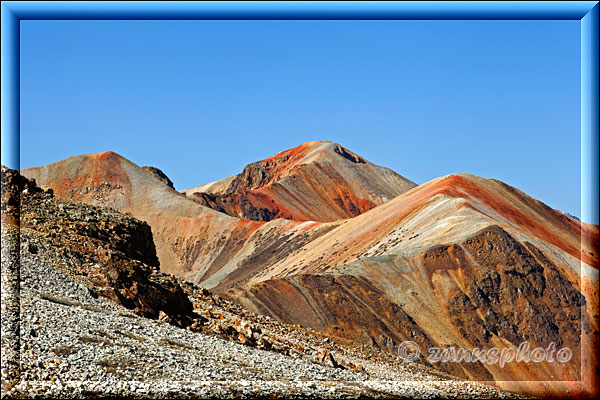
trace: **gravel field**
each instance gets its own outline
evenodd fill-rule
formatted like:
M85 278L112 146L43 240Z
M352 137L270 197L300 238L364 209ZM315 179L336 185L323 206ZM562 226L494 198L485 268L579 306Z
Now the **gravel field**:
M66 398L123 396L140 398L197 397L213 397L226 398L263 396L340 398L364 396L376 398L401 397L427 398L446 397L515 397L483 385L462 381L439 380L422 372L406 370L385 371L385 367L366 364L370 374L352 372L230 342L215 337L187 331L160 321L140 317L109 301L93 296L87 287L27 250L33 234L23 229L21 244L20 288L17 284L19 277L16 229L3 229L2 246L2 397L55 397ZM395 380L380 379L387 374ZM17 306L20 291L20 315Z
M457 379L418 363L403 363L395 355L299 326L284 324L268 317L253 314L239 306L196 286L159 271L150 229L145 223L110 210L62 200L3 166L2 187L2 223L1 292L2 398L253 398L257 397L286 398L513 398L517 396L477 383Z

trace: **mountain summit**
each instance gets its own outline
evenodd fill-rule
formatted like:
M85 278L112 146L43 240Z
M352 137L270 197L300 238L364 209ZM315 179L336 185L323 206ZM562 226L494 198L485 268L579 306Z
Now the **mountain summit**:
M384 203L417 185L389 169L369 162L338 144L327 141L315 141L305 143L295 148L284 151L266 159L247 165L240 174L209 184L185 190L182 193L206 206L236 217L252 220L267 221L278 218L300 221L312 220L325 222L354 217Z

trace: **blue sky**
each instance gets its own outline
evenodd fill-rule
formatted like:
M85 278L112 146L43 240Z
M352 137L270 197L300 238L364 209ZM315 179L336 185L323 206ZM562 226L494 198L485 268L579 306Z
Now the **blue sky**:
M580 21L21 21L21 168L47 164L75 155L113 150L139 165L153 165L163 170L180 190L239 173L244 165L311 140L332 140L376 163L384 165L419 183L454 172L466 172L503 181L556 208L580 216Z

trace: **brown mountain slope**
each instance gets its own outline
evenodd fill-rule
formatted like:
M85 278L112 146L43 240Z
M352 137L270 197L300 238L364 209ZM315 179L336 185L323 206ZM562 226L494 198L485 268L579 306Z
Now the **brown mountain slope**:
M252 310L394 351L394 345L408 339L419 343L423 358L430 346L476 348L513 348L528 340L531 346L571 347L574 355L570 363L511 363L504 366L480 362L436 364L440 368L460 376L500 381L576 379L597 364L588 350L591 336L597 335L598 227L583 226L504 183L464 174L446 176L414 188L354 218L326 223L277 220L268 222L240 220L206 208L178 193L114 152L96 155L80 156L22 173L55 190L56 195L119 208L151 224L162 268L225 294ZM587 356L582 361L579 349Z
M276 258L278 253L295 246L300 246L305 242L326 232L330 227L321 228L318 222L298 222L279 219L269 222L244 220L233 217L203 206L172 189L154 176L114 152L77 156L45 166L23 170L22 174L37 181L40 185L52 188L57 196L90 204L113 208L147 222L151 226L161 267L166 272L174 273L191 281L207 281L205 286L214 287L227 277L232 281L247 279L247 274L255 271L247 266L255 266L257 261Z
M236 217L253 220L268 221L277 218L282 218L299 221L331 221L353 217L390 200L417 185L387 168L373 164L335 143L323 141L305 143L297 147L280 153L272 157L247 165L241 174L210 184L181 191L206 206Z
M405 340L417 341L425 357L431 342L438 347L457 346L464 348L515 348L524 342L546 348L552 343L572 349L574 356L570 363L512 363L501 367L497 364L461 363L462 371L456 369L457 365L438 365L447 371L472 378L500 381L519 380L578 380L583 373L588 384L594 375L592 366L597 364L590 341L598 335L598 276L597 227L584 226L501 182L460 174L442 178L426 183L367 213L349 220L257 275L245 286L230 290L225 294L250 309L286 320L291 320L344 337L361 338L383 348L391 348ZM560 394L577 386L559 385ZM592 238L589 242L581 242L582 235ZM296 265L296 270L291 274L285 269ZM586 356L582 361L578 356L583 352Z

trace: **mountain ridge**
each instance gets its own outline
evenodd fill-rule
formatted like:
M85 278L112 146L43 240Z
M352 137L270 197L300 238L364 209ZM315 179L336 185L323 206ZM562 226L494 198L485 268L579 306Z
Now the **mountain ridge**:
M414 331L423 346L453 344L469 348L479 345L516 346L519 339L542 340L559 338L578 350L577 332L597 332L598 230L559 213L515 188L498 181L467 174L452 174L424 183L354 217L325 222L284 220L254 221L233 217L204 206L173 190L121 156L103 154L81 157L72 162L22 171L24 175L52 188L58 196L75 197L82 201L114 206L147 222L152 228L161 265L167 271L216 291L251 310L289 322L289 318L321 331L370 343L389 352L399 341L411 338L411 332L396 327L388 315L402 315L402 320L414 321ZM503 369L486 365L447 364L438 367L457 376L498 381L514 380L525 373L522 368ZM546 364L530 367L526 375L531 380L554 378L571 379L584 372L576 365L560 366ZM289 313L288 304L299 304L296 292L312 302L312 311ZM540 291L542 282L556 282L567 295L560 301L558 293ZM563 305L541 310L534 304L541 295ZM537 279L526 284L513 278L513 274L531 274ZM355 314L345 314L339 304L347 303L355 306ZM385 301L375 304L365 293L375 293ZM486 279L486 271L495 271L492 286ZM493 323L493 317L509 325L500 329ZM585 298L586 308L576 302L579 295ZM371 322L361 323L354 319L361 315ZM581 324L570 326L566 321L582 320ZM515 260L515 267L505 263L510 257ZM500 295L494 284L507 289ZM513 309L508 299L522 305ZM485 288L489 293L479 294L477 287ZM520 292L515 298L508 295L512 290ZM225 185L218 184L215 189L223 192ZM597 362L593 359L581 360L588 364ZM487 302L491 295L498 304Z

